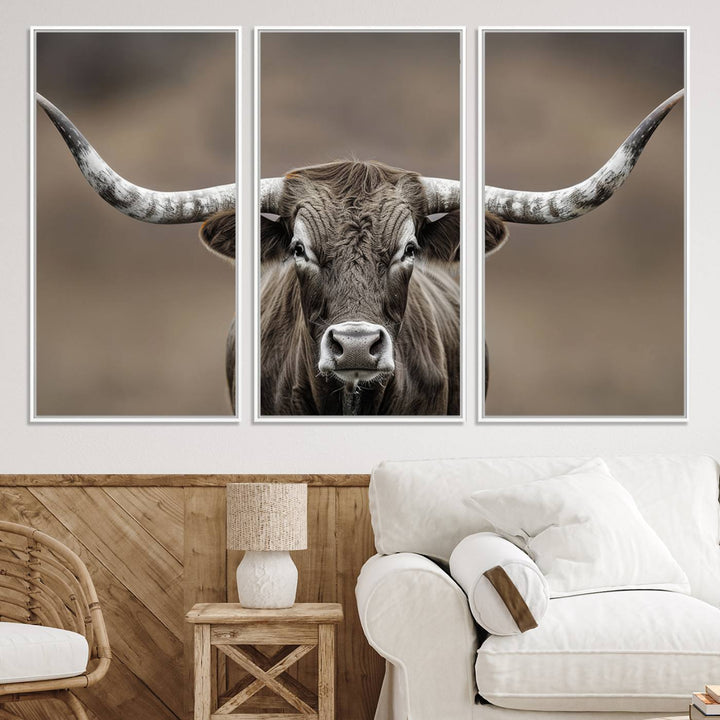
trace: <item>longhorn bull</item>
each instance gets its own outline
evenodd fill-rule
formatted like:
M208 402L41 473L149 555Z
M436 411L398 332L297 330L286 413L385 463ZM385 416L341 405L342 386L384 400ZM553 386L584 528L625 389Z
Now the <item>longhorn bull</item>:
M448 267L459 260L459 230L460 182L422 176L375 163L333 163L290 172L283 178L261 179L260 212L279 216L276 222L263 217L261 256L264 266L274 262L274 271L263 272L261 353L263 360L261 383L262 407L265 414L457 414L459 406L459 294ZM58 129L87 181L100 196L124 214L144 222L179 224L205 221L199 235L212 251L235 260L235 183L190 191L162 192L140 187L122 178L105 162L64 114L38 93L37 100ZM599 170L581 183L559 190L538 193L485 186L485 255L498 250L508 238L506 223L547 224L572 220L600 206L624 183L656 128L684 94L682 89L651 112ZM235 326L228 336L226 359L227 379L234 408L235 393ZM354 283L345 283L340 268L353 270ZM294 257L294 275L280 260ZM430 224L427 216L443 212L443 220ZM415 253L427 261L415 272ZM398 352L402 365L413 370L409 373L398 371ZM486 347L485 393L489 378ZM344 310L336 299L344 294Z

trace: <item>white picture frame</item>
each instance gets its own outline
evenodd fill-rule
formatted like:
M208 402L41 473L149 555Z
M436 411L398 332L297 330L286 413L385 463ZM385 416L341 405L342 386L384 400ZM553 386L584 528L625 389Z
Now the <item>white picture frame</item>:
M356 424L391 423L400 424L427 423L444 424L448 423L463 424L466 418L467 399L466 374L467 363L466 330L468 277L467 272L467 185L467 104L466 100L467 78L466 26L258 26L254 28L253 151L253 225L254 229L253 294L254 380L253 423L305 423L320 424L335 423ZM262 415L260 411L260 254L259 250L260 236L259 192L260 186L261 121L260 112L261 69L260 64L261 38L264 33L457 33L459 37L460 69L459 73L460 91L460 178L462 190L461 242L460 317L460 411L458 415L446 416L378 415L368 416Z
M29 81L30 165L29 193L30 201L30 261L29 266L30 306L30 383L28 405L29 423L107 423L116 424L137 423L164 424L187 423L238 423L241 419L241 398L239 376L239 365L243 344L238 329L241 319L241 303L240 280L242 268L242 252L236 252L234 275L235 280L234 307L236 321L235 396L235 411L228 415L212 414L106 414L38 413L37 350L37 224L36 220L37 204L37 148L36 135L38 114L43 112L36 108L35 94L37 88L36 47L38 33L226 33L234 35L235 51L234 65L235 83L234 107L235 111L235 154L233 159L236 187L236 219L238 226L242 195L242 112L241 104L242 82L241 66L242 52L242 26L39 26L30 27L29 59L30 77ZM217 364L224 370L224 341L215 349L222 361ZM112 155L112 148L96 147L100 154ZM70 117L82 131L83 126L82 118ZM57 139L69 157L69 153L58 135ZM108 206L108 214L117 212ZM88 194L93 195L93 191L88 187ZM78 174L77 168L72 169Z
M513 413L488 415L484 390L485 382L484 352L486 333L486 275L484 254L478 244L478 319L476 352L478 361L477 372L477 424L686 424L688 419L689 391L688 387L689 369L688 334L689 262L689 242L690 232L689 211L690 201L689 196L690 148L689 133L692 93L689 80L690 76L689 62L690 30L688 26L632 26L624 27L602 26L480 26L477 67L478 117L479 136L477 157L479 173L477 197L478 238L484 226L485 150L485 97L484 76L485 41L487 33L681 33L684 38L684 82L685 96L680 107L674 109L673 113L683 113L684 169L683 307L683 369L682 374L683 396L683 411L678 414L647 415L643 414L528 415ZM493 349L490 344L490 384L492 388ZM653 140L651 139L644 153L651 153ZM624 136L617 138L616 148L624 140ZM560 98L553 98L557 104ZM628 133L634 128L627 127ZM579 177L572 182L584 179ZM563 115L560 108L558 116Z

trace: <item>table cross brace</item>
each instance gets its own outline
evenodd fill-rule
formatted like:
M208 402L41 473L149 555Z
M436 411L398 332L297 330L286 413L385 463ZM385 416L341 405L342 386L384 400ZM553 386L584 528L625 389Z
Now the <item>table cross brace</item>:
M283 648L270 658L252 646L241 646L217 644L218 649L248 672L251 676L238 686L239 692L229 699L216 711L216 715L231 715L233 711L264 687L267 687L285 700L294 708L304 714L311 715L316 712L310 703L317 705L317 698L309 689L290 676L283 676L286 670L312 650L316 645L290 646Z

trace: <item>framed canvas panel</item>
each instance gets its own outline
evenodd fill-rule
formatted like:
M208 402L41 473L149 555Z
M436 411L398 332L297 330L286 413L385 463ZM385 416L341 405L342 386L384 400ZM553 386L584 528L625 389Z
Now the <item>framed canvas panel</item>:
M464 414L464 215L464 30L460 28L305 28L256 28L255 145L256 283L256 421L305 422L462 421Z
M486 28L481 30L480 79L483 137L480 166L485 248L479 255L482 295L478 399L482 421L681 422L687 419L686 325L687 271L687 28Z
M218 211L234 218L237 201L239 28L73 28L37 27L32 30L31 57L31 257L31 422L110 422L237 421L235 317L238 309L234 248L218 253L199 237L201 227L212 231Z

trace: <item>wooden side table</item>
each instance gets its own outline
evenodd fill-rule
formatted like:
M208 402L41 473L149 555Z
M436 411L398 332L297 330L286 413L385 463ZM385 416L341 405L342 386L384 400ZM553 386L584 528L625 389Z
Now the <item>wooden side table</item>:
M295 604L292 608L272 610L247 609L236 603L196 604L186 615L186 620L194 625L195 689L194 720L226 720L233 718L248 720L289 720L296 719L335 720L335 626L344 619L341 605L334 603ZM212 659L213 646L249 674L232 689L227 697L216 698L217 679ZM242 705L263 688L268 688L295 709L298 713L242 713ZM288 674L286 670L316 647L318 648L318 685L316 693ZM269 656L259 650L257 646L280 645L280 649Z

